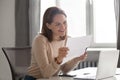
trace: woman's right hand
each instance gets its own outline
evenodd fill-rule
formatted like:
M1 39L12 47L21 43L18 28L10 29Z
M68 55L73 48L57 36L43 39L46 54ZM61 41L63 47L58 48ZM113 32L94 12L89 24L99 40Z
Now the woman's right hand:
M57 59L59 63L60 61L60 64L63 60L65 56L66 58L66 54L67 55L69 50L68 47L61 47L62 48L59 48L58 52L58 56Z

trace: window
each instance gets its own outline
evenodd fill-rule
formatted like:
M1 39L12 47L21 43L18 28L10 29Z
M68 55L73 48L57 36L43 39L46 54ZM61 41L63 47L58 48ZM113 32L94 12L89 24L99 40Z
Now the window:
M43 14L46 9L51 6L56 6L54 5L59 6L65 11L65 12L67 15L68 29L68 35L72 37L83 36L87 35L86 34L86 11L85 6L86 8L85 1L86 0L74 0L74 4L77 6L71 6L71 5L73 2L73 0L52 0L48 2L48 0L41 0L41 22L42 20Z
M93 28L94 32L93 36L94 34L94 43L96 43L103 44L105 46L104 44L109 44L110 47L110 44L115 43L116 43L116 24L115 15L114 4L114 0L93 0L93 16L94 14L93 18L94 22ZM112 44L111 46L113 46Z
M56 6L56 0L41 0L40 13L40 27L41 25L42 27L42 20L43 22L42 18L43 20L43 15L45 11L48 7L55 6ZM40 32L41 30L41 26L40 28Z
M65 11L67 15L68 27L68 35L72 37L74 37L85 36L86 34L86 0L73 0L75 1L71 0L59 0L59 6Z
M55 5L60 7L64 10L67 15L68 27L68 35L72 37L77 37L81 36L92 35L93 37L93 43L92 47L116 47L115 42L116 44L116 24L114 8L114 0L53 0L49 1L49 2L53 4L47 5L45 4L48 3L48 1L49 0L44 0L47 2L45 3L44 4L41 0L42 5L41 9L42 8L45 10L47 7Z

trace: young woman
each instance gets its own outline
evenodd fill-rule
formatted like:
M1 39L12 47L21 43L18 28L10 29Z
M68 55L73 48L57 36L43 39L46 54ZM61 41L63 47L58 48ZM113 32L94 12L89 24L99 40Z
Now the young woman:
M63 10L57 7L51 7L47 9L44 14L43 19L42 29L41 33L37 35L33 41L32 48L31 64L29 68L28 69L28 75L26 75L25 80L34 80L40 78L47 78L58 75L61 72L65 74L71 70L75 68L75 67L78 63L86 58L86 52L81 56L79 56L69 61L64 64L61 64L65 57L67 56L69 48L67 47L65 47L65 45L67 37L67 17Z

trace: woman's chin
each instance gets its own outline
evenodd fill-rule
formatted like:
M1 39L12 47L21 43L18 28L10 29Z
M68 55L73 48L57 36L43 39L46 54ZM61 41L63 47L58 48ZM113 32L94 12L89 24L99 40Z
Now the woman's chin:
M64 32L59 35L61 36L65 36L65 32Z

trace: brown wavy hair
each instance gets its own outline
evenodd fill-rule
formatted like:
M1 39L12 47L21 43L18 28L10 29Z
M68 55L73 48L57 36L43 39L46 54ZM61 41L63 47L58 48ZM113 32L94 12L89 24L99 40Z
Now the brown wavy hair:
M44 34L45 38L46 36L49 42L53 41L53 33L46 25L46 23L51 24L53 21L54 16L58 14L62 14L66 17L67 17L64 11L57 7L49 7L45 12L43 16L42 30L41 33L43 36ZM60 38L61 40L65 40L67 33L68 32L66 32L65 36L60 36Z

